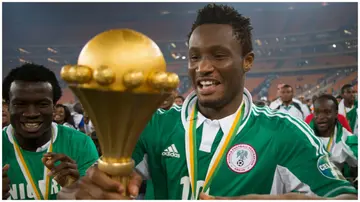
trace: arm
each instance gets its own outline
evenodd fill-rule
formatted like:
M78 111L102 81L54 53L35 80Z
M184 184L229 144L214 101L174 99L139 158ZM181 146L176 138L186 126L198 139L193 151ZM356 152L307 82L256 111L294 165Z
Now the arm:
M292 131L292 135L283 131L284 135L276 136L279 150L278 151L278 162L282 169L280 173L284 186L284 193L295 191L304 192L308 195L330 198L337 197L344 194L357 194L357 190L344 178L339 170L330 160L322 142L316 137L311 129L305 124L295 121L294 124L288 125L290 131Z

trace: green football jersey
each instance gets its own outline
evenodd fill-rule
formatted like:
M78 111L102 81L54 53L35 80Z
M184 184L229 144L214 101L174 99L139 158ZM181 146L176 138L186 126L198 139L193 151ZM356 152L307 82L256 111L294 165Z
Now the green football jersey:
M207 192L211 195L232 197L250 194L282 194L292 192L299 192L307 194L328 197L333 197L343 193L357 193L356 189L347 181L343 177L340 172L329 159L323 143L315 136L313 131L305 122L282 113L273 111L267 107L259 108L252 104L250 93L245 89L243 100L245 108L240 127L224 155L224 160L219 166L219 170L213 179ZM191 93L185 101L182 108L176 106L167 111L159 110L155 113L140 137L133 154L133 158L136 163L136 169L146 177L152 180L155 199L191 199L192 195L187 158L189 152L186 152L185 134L189 127L190 113L197 100L195 93ZM211 125L213 121L201 118L200 113L196 118L197 165L198 163L197 194L201 191L210 164L218 146L221 142L225 131L230 128L234 119L229 116L220 121L221 128L217 131L211 131ZM209 139L204 137L215 135L209 145Z
M75 161L76 161L80 175L83 176L86 174L86 170L98 160L98 153L94 144L91 138L80 132L70 128L52 123L52 129L54 133L53 152L65 154ZM13 145L13 129L11 125L3 129L2 149L3 155L3 166L9 163L10 167L8 171L8 176L10 180L10 199L15 200L25 199L30 200L35 199L34 193L32 187L27 182L18 163ZM34 152L22 150L23 157L26 162L29 169L32 172L35 183L37 183L44 196L45 185L44 174L44 166L41 160L43 156L47 151L49 143ZM52 177L49 199L56 199L56 195L60 191L61 187Z

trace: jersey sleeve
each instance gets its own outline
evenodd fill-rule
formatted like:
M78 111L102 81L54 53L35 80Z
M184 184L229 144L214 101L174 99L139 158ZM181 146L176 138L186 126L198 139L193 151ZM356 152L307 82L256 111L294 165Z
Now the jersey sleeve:
M80 174L80 176L85 176L87 169L91 166L99 159L98 152L95 145L93 141L90 137L83 134L78 134L76 135L81 135L85 137L85 139L79 147L80 151L77 153L79 154L76 162L77 162L78 169Z
M158 128L158 117L159 111L155 112L157 113L154 113L151 119L148 123L140 136L138 141L133 152L132 157L135 162L135 167L137 171L141 174L142 174L145 179L151 179L150 174L148 161L148 157L149 153L153 148L152 142L155 142L151 139L154 139L157 134L159 133Z
M320 139L315 136L313 130L305 123L289 116L285 121L283 119L286 130L282 130L275 138L277 138L277 157L278 165L277 174L279 177L284 193L293 192L297 192L324 197L334 197L343 194L357 194L357 190L344 178L338 168L331 162L330 162L328 154Z

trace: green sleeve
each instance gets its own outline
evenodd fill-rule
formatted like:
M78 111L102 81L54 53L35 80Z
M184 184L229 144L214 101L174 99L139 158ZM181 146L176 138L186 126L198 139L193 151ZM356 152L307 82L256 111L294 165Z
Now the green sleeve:
M349 147L357 159L358 157L358 137L354 135L350 135L352 136L348 136L345 143L346 143L347 147L348 145Z
M278 156L277 160L279 169L277 171L280 180L287 193L292 191L308 193L323 197L334 197L343 194L357 194L357 190L344 178L338 168L334 164L330 162L328 155L322 142L314 134L312 129L302 121L290 118L290 123L284 123L287 129L276 136L277 140Z
M87 169L91 166L99 159L98 152L95 145L93 141L90 137L83 134L78 134L85 136L84 140L80 142L83 144L79 145L79 154L77 160L76 160L80 176L85 176Z
M146 199L166 199L168 198L167 194L168 192L167 188L166 171L162 163L162 158L161 153L163 150L163 142L166 138L165 130L164 127L168 124L163 121L171 118L171 112L170 110L166 112L158 110L153 116L142 133L133 152L132 158L134 159L137 171L143 175L145 179L147 179L149 183L147 187L146 194Z
M135 147L133 152L132 157L135 162L135 166L136 166L142 162L151 148L151 138L155 136L157 133L157 128L158 116L158 112L154 113L151 119L148 123L145 128L141 134L137 143ZM150 139L150 143L149 141Z

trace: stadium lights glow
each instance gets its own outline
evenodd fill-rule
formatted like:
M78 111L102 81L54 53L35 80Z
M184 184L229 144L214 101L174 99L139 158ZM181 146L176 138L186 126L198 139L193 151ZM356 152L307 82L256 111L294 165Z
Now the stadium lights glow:
M177 48L176 47L175 43L171 43L171 45L173 48Z
M182 59L185 60L186 58L186 56L182 56Z
M188 42L185 42L185 44L188 48Z
M333 44L332 47L335 48L336 48L336 44Z
M21 58L19 58L19 61L22 63L32 63L29 61L25 60Z
M60 63L56 60L49 58L46 59L50 62L52 62L57 64Z
M175 59L179 59L180 57L180 55L178 54L172 53L171 56Z
M171 13L168 11L161 11L160 14L162 15L166 15Z
M26 53L28 54L31 53L26 50L22 48L19 48L18 50L23 53Z
M344 30L344 33L348 35L352 35L352 33L350 31L346 30Z
M47 48L48 51L53 53L57 53L57 51L49 47L50 48Z
M291 6L292 7L287 8L290 10L293 10L295 8Z

